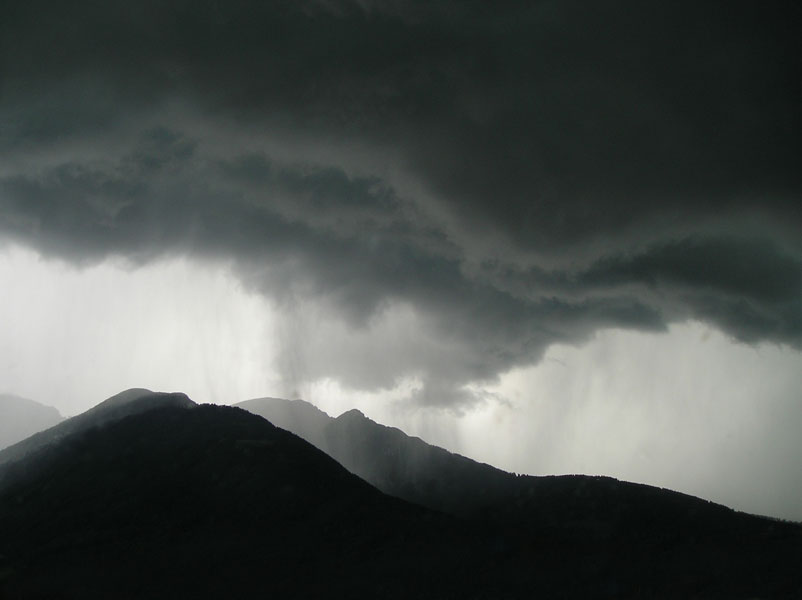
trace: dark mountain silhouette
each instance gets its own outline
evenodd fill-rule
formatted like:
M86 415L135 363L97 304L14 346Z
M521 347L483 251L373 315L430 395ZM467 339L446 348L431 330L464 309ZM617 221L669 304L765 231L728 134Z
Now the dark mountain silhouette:
M542 490L542 498L530 500L529 510L541 515L523 526L503 519L457 518L386 496L303 440L242 409L177 402L165 406L156 399L140 411L66 434L16 460L0 466L0 598L109 598L244 597L251 595L298 598L530 598L535 597L594 598L791 598L802 589L800 526L746 516L684 496L641 486L643 493L618 494L611 479L583 486L577 480L557 478ZM630 529L608 522L572 524L555 504L570 494L582 496L585 507L623 502L638 517Z
M84 431L93 427L98 427L125 417L160 406L177 406L186 408L196 405L184 393L155 393L149 390L140 388L132 388L111 397L84 413L62 421L56 425L29 437L0 451L0 465L17 460L44 447L54 444L68 435Z
M0 470L0 551L6 558L6 593L10 598L45 597L228 597L253 590L302 597L323 596L334 590L337 596L382 597L384 585L402 586L389 595L402 597L404 577L414 575L436 590L437 554L445 549L443 540L462 535L456 524L381 494L306 442L242 410L204 405L194 409L159 407L70 435ZM448 561L451 568L460 569L456 559Z
M48 428L62 421L63 417L55 408L24 398L9 394L0 394L0 450L18 442L38 432Z

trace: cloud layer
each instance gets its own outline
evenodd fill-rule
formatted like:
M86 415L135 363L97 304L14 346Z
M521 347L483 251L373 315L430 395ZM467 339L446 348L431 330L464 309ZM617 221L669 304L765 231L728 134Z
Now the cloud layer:
M744 342L774 341L802 348L802 212L800 182L798 9L794 3L511 2L493 6L478 2L209 2L78 3L6 2L0 36L0 236L82 265L121 255L135 266L170 254L229 263L249 288L264 294L300 323L293 353L302 364L300 379L331 377L359 390L387 388L410 376L420 381L419 402L457 406L473 399L465 385L538 360L550 343L580 343L602 327L662 331L671 322L700 318Z

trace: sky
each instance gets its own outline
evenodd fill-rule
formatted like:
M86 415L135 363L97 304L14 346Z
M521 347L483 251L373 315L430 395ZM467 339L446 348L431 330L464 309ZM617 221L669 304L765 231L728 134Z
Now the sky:
M802 416L802 203L800 199L800 10L794 2L434 2L370 1L64 3L10 0L0 27L0 391L25 395L72 415L127 387L182 390L198 401L229 403L257 396L303 397L334 414L352 407L441 445L519 473L591 472L671 487L754 512L802 520L799 428Z

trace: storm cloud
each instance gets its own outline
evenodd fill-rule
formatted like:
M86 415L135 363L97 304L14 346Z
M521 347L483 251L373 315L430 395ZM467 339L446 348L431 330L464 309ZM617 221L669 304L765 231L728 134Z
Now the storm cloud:
M671 322L702 319L743 342L773 341L802 349L802 205L800 198L799 8L793 2L375 2L371 1L62 3L4 1L0 23L0 238L82 265L120 256L135 267L171 255L228 263L248 288L266 296L299 324L294 349L301 380L330 377L358 389L390 388L406 377L420 380L417 402L457 407L474 399L464 386L537 361L552 343L581 343L604 327L664 331Z

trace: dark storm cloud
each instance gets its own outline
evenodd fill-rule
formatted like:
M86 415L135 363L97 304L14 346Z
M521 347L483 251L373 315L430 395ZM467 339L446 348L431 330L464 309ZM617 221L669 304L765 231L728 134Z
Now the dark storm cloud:
M5 2L0 27L0 234L79 263L118 254L140 263L171 252L231 261L247 285L285 304L296 298L317 298L358 331L394 302L415 307L430 334L447 344L447 352L425 352L411 342L375 377L343 364L338 373L310 364L307 376L336 376L357 387L385 387L409 373L425 381L420 402L464 402L461 385L537 359L551 342L581 342L602 326L662 330L669 321L700 317L744 341L772 340L802 346L802 211L799 200L799 11L792 2L660 3L646 2L406 3L322 2L81 3Z

